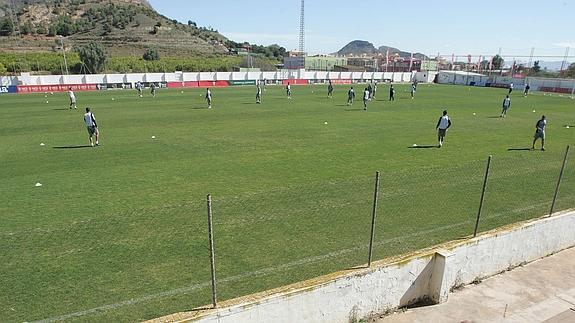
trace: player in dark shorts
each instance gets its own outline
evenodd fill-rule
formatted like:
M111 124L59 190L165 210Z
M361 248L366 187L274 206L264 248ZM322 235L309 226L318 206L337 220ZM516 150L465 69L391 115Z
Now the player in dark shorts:
M389 101L395 101L395 90L393 86L393 85L390 86L389 95Z
M436 128L438 131L438 148L441 148L443 145L447 131L451 127L452 123L447 111L448 110L444 110L442 115L439 119L437 123Z
M334 88L332 84L331 80L329 80L328 89L328 98L333 98L333 94Z
M256 99L256 104L261 104L262 95L262 91L261 86L258 82L257 86Z
M540 120L537 121L536 126L536 133L535 131L532 147L531 149L534 150L535 148L535 144L538 139L541 139L542 144L541 145L541 150L545 152L544 144L545 146L545 130L547 122L546 119L545 115L543 115Z
M526 98L529 94L530 88L530 84L528 83L526 83L524 90L524 95Z
M153 98L154 97L155 99L156 95L156 84L154 83L153 82L150 86L150 92Z
M348 92L348 99L347 104L348 106L353 105L353 102L355 98L355 92L353 86L352 86Z

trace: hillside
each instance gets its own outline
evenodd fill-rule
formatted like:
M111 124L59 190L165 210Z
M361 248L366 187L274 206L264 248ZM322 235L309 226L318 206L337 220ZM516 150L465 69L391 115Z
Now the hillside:
M389 55L398 55L404 58L409 58L411 55L411 53L392 47L385 46L381 46L377 48L371 43L367 41L359 40L354 40L339 50L336 54L342 56L351 56L374 55L385 55L389 49ZM414 58L419 59L429 59L426 55L419 53L414 53Z
M73 46L95 41L102 43L111 55L142 55L146 48L154 47L163 55L177 56L195 54L228 54L227 39L216 31L198 26L192 21L183 24L165 17L154 10L146 0L110 0L106 1L84 0L0 0L0 51L11 52L37 52L57 50L60 46L57 35L65 36L66 49L70 50Z

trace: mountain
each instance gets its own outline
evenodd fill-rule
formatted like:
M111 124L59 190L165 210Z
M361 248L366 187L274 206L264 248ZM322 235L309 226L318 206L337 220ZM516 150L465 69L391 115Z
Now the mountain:
M345 45L342 49L337 52L338 55L343 56L351 55L360 56L364 54L370 55L377 54L378 51L373 44L367 41L359 40L355 40Z
M389 49L389 55L398 55L403 58L408 58L412 55L410 52L402 51L396 48L392 47L385 46L381 46L377 48L371 43L367 41L359 40L355 40L349 43L336 53L337 55L344 56L351 56L374 55L385 55ZM419 53L414 53L414 58L419 59L429 59L426 55Z
M200 27L190 20L186 25L168 18L155 11L146 0L0 0L0 51L11 52L29 51L38 52L56 50L61 47L58 35L65 35L65 48L69 50L76 45L82 45L92 41L97 41L103 44L111 55L142 55L147 48L156 48L162 55L175 56L195 54L221 54L228 53L228 39L211 28Z

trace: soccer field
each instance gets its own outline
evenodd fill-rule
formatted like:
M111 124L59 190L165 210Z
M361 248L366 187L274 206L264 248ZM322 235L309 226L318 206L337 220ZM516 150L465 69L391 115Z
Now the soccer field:
M514 92L508 118L499 118L501 103L508 90L420 84L414 101L409 98L409 85L397 85L396 102L388 102L388 85L379 85L377 98L363 111L360 85L355 86L358 99L352 107L345 105L348 86L336 86L334 99L328 99L326 86L292 86L293 100L287 100L283 87L268 86L261 105L255 105L255 87L213 88L213 110L206 109L204 89L158 90L158 97L138 98L135 91L77 92L79 111L69 111L66 93L0 96L0 245L0 317L4 322L50 319L86 321L129 321L149 319L211 303L206 203L206 195L212 193L219 299L223 300L276 287L367 263L375 171L382 173L374 254L375 260L472 235L488 155L494 155L480 231L543 215L549 210L566 146L575 143L575 101L565 97L536 94L525 99L519 91ZM555 210L575 208L575 157L570 157ZM86 105L92 108L101 133L101 147L90 148L82 116ZM412 148L437 145L435 125L445 107L454 121L443 148ZM530 150L536 121L544 114L548 118L546 152Z

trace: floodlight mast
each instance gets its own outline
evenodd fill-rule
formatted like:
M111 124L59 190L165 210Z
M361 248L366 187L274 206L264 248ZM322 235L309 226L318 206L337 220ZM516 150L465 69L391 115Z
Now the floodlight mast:
M300 22L300 26L299 47L299 52L304 54L305 50L305 0L301 0L301 5Z

